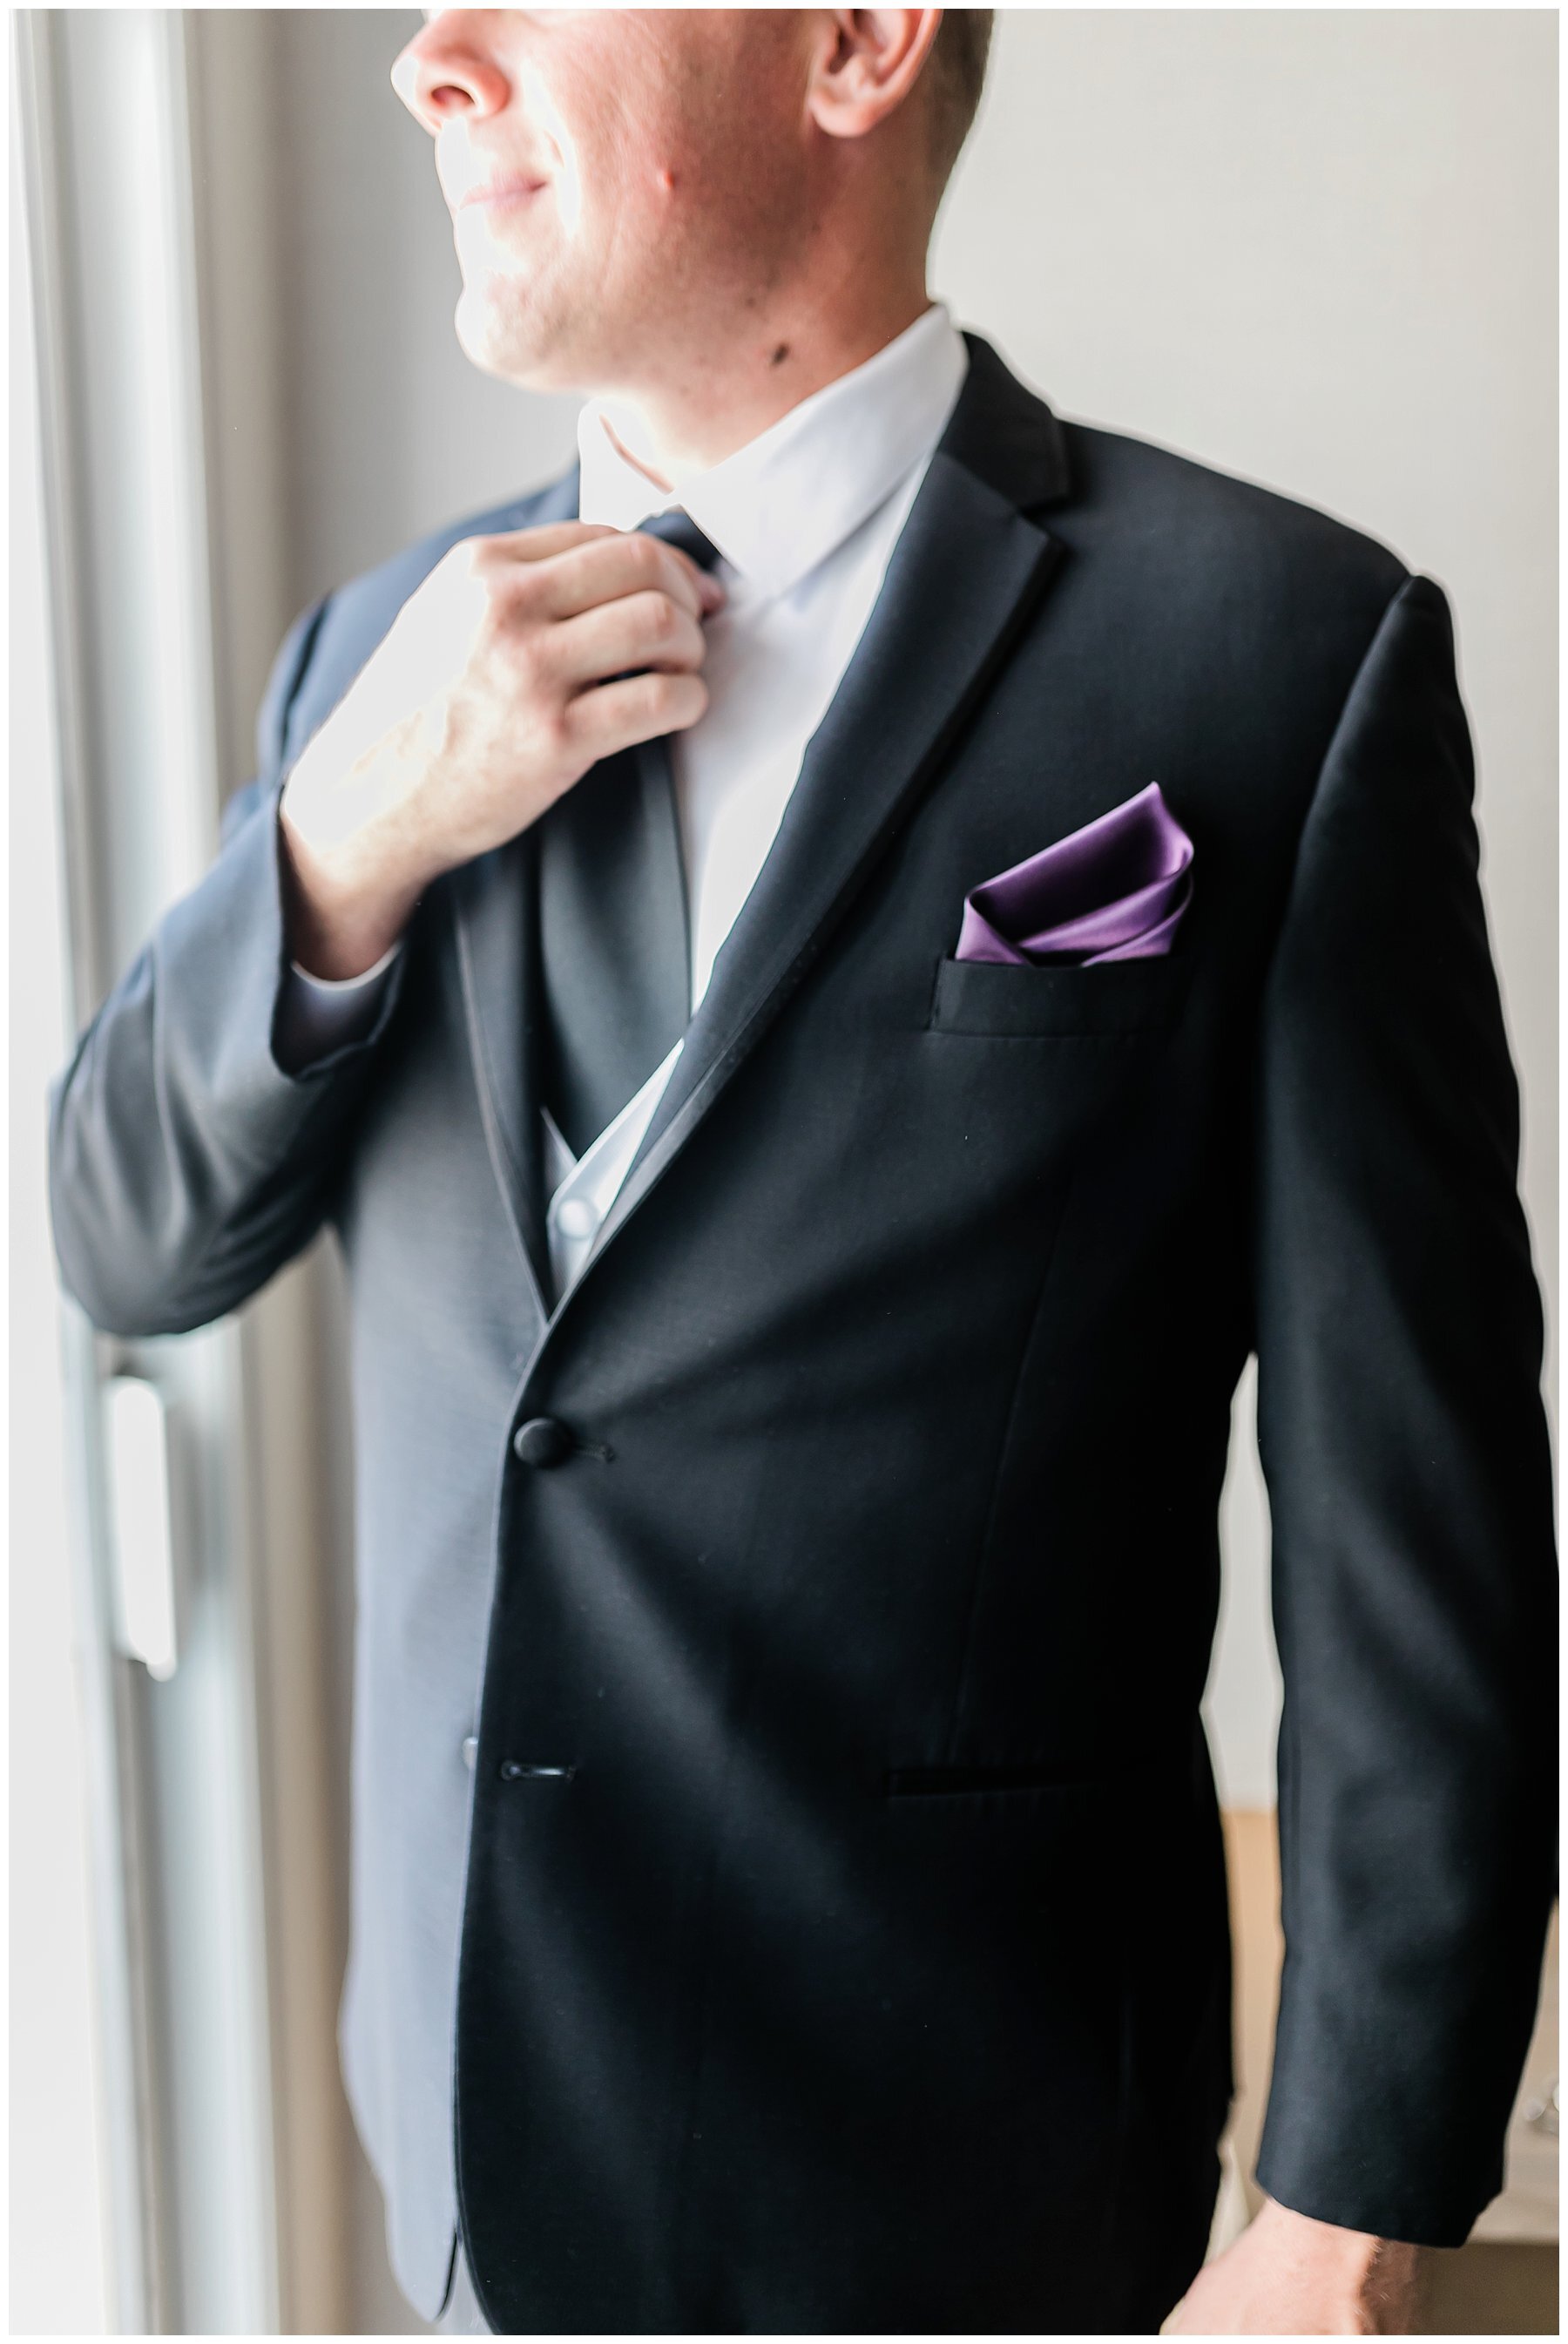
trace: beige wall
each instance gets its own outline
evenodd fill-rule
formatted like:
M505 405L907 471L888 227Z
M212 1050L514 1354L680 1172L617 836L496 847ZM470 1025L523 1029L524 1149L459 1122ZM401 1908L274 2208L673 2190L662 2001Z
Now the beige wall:
M1003 11L990 94L940 229L934 287L1065 413L1135 431L1323 506L1378 535L1451 592L1479 753L1484 879L1525 1098L1525 1189L1543 1270L1555 1264L1555 19L1548 11L1131 12ZM446 518L546 479L570 456L572 404L512 393L467 367L449 331L457 276L425 138L391 98L385 75L413 11L203 12L203 41L216 56L235 43L228 96L256 107L246 182L270 190L253 227L270 260L267 416L252 416L278 549L269 612L257 607L236 650L239 702L253 702L278 631L303 601ZM1244 1395L1226 1519L1228 1613L1210 1707L1222 1779L1235 1804L1269 1799L1274 1691L1264 1596L1265 1528ZM362 2174L355 2324L398 2325ZM337 1303L320 1288L328 1357L320 1447L330 1461L345 1454L335 1411ZM340 1674L327 1730L338 1737L347 1690ZM341 1521L341 1475L320 1520Z

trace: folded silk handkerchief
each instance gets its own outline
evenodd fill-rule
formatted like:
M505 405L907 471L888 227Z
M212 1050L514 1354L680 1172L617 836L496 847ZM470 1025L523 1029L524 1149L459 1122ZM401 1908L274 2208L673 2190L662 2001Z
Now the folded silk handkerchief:
M1157 782L1042 852L980 884L966 898L956 959L1016 965L1077 965L1166 955L1191 895L1193 844L1167 806Z

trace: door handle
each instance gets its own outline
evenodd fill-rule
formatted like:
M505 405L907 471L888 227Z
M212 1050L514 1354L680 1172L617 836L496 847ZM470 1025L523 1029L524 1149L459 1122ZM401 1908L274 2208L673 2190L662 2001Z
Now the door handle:
M174 1675L178 1662L184 1622L184 1573L180 1567L169 1409L161 1391L149 1379L118 1375L105 1385L106 1458L110 1533L113 1554L116 1639L122 1651L143 1662L155 1679L166 1681Z

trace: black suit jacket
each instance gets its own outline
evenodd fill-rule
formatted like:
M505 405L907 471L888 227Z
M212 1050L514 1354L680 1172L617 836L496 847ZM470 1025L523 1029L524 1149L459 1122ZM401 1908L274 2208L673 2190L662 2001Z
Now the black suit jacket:
M273 812L279 776L452 537L574 510L572 484L447 532L309 613L284 652L265 720L259 802L97 1017L57 1098L54 1197L66 1280L105 1326L186 1328L236 1306L329 1218L347 1249L356 1298L361 1618L350 2073L416 2299L433 2309L451 2211L427 2168L448 2083L442 1981L457 1963L456 2155L463 2233L478 2297L500 2329L1113 2329L1155 2324L1201 2257L1230 2081L1222 1856L1198 1714L1216 1615L1216 1517L1234 1383L1255 1349L1286 1703L1280 1762L1287 1966L1261 2181L1289 2207L1396 2238L1455 2244L1499 2184L1502 2138L1532 2021L1549 1896L1553 1559L1538 1300L1515 1185L1518 1108L1477 884L1470 759L1442 594L1382 549L1320 515L1131 440L1061 424L977 341L968 383L651 1129L578 1286L546 1307L530 842L526 834L429 890L373 1036L293 1081L267 1048L282 955ZM1194 901L1168 959L1080 969L955 962L964 891L1157 780L1196 845ZM483 1677L460 1939L459 1713ZM577 1444L550 1466L518 1459L513 1431L548 1416Z

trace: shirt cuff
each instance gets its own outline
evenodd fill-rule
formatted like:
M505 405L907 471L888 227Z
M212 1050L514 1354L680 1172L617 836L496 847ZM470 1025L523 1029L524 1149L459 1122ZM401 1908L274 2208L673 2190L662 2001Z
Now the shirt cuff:
M293 1075L367 1037L375 1025L388 975L403 945L399 939L371 968L350 979L332 980L317 977L292 962L282 984L274 1032L274 1054L284 1071Z

